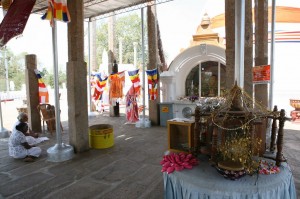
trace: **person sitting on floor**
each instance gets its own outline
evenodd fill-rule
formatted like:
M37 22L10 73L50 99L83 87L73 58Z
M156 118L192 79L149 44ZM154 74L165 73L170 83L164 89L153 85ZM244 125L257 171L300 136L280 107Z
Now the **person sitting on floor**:
M15 128L13 130L11 135L10 135L8 144L9 146L9 155L14 158L19 159L26 158L24 159L26 162L30 162L34 161L34 158L36 158L40 156L41 152L41 148L33 145L28 144L27 140L26 139L26 135L28 130L28 126L27 123L22 122L18 124L17 124Z
M35 145L47 140L49 140L49 138L45 137L39 137L39 134L37 133L35 133L28 127L28 131L25 133L26 139L29 145ZM16 126L21 123L26 123L27 125L28 126L28 115L26 113L22 112L18 115L17 119L18 119L16 123L14 125L12 129L12 132L15 128L16 130Z
M23 122L28 124L28 115L25 113L24 112L20 112L17 118L17 122L14 124L13 129L20 123ZM30 128L28 128L28 132L26 132L26 136L31 136L35 138L36 138L40 135L38 133L34 133Z

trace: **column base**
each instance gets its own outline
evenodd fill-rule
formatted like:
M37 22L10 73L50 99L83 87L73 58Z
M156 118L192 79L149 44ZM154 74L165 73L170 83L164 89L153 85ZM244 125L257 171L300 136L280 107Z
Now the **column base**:
M0 131L0 138L5 138L9 137L9 135L10 131L4 128L3 127Z
M47 151L48 157L47 161L52 162L61 162L69 160L73 158L74 154L74 150L72 146L62 143L61 145L57 144L52 147L50 147Z

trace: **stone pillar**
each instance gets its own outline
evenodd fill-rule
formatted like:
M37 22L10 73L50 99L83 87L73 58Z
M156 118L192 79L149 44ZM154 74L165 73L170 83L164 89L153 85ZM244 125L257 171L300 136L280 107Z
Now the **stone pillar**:
M113 73L117 73L118 71L118 66L115 64L114 63L116 60L115 56L116 52L116 45L115 23L115 15L114 15L109 18L108 29L108 70L108 75L112 74ZM109 113L111 117L116 117L120 116L119 113L119 104L118 102L109 106L110 113Z
M37 62L36 55L31 54L25 56L25 62L26 67L25 72L25 77L26 91L27 101L28 119L29 127L35 132L41 132L41 122L40 115L37 109L39 102L38 80L34 71L37 67Z
M268 64L268 0L255 0L255 56L255 66ZM255 85L255 100L260 103L267 107L268 107L268 85L266 84L259 84ZM266 136L267 126L267 120L265 120L262 125L257 136L262 140L262 144L261 151L265 151Z
M233 86L235 81L234 76L235 78L235 0L225 0L225 22L226 42L226 90L230 90Z
M122 44L123 40L123 39L121 36L119 39L119 64L122 64L123 56L122 52L123 50L123 44L122 46L123 42Z
M91 48L91 70L93 71L97 71L98 69L97 56L96 39L97 36L96 31L96 20L93 20L91 23L91 44L90 42Z
M227 90L231 89L234 84L235 80L235 0L225 0L225 18L226 40L226 88ZM245 31L244 54L244 89L251 97L253 94L252 74L253 60L253 33L252 26L253 28L252 21L252 1L245 1Z
M147 6L147 16L148 32L148 36L149 62L147 69L151 70L157 68L158 58L158 47L157 43L156 24L156 9L155 5L151 6ZM152 124L154 125L158 125L159 123L159 109L158 104L160 99L159 92L160 94L159 82L158 85L158 95L156 100L149 100L149 118ZM159 79L159 74L158 77Z
M267 65L268 63L268 0L256 0L255 3L255 66L262 65ZM267 84L259 84L255 85L255 97L256 101L257 101L268 107L268 88Z
M114 15L109 17L108 28L108 73L109 73L108 75L112 73L112 69L114 60L116 60L115 55L116 49L115 36L116 38L115 31L115 17Z
M137 42L133 42L134 50L134 68L137 69L137 45L138 43Z
M68 6L70 14L72 21L68 25L68 53L67 74L67 85L68 107L69 138L70 143L74 148L75 152L81 152L85 151L89 149L88 134L88 118L87 95L87 65L84 61L84 29L83 0L68 0Z
M252 77L253 61L253 30L252 11L252 1L248 1L246 0L245 3L245 33L244 52L245 53L244 60L244 90L248 95L252 97L253 95L253 81Z

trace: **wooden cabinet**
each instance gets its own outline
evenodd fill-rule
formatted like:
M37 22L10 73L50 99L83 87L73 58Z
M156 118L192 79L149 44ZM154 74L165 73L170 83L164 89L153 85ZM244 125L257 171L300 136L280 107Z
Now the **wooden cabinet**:
M170 151L177 152L189 152L193 146L193 141L194 125L194 121L180 120L172 119L174 120L169 120L167 121L168 135L168 148Z

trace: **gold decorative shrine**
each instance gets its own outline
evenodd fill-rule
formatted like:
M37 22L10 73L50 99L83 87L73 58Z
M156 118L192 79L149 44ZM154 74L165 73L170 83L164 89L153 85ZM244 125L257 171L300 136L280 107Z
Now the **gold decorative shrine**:
M273 111L270 111L258 102L253 102L252 98L245 93L241 88L236 85L225 95L225 98L216 98L214 103L203 103L197 106L195 110L194 146L194 154L207 154L210 158L211 163L215 165L219 163L234 162L238 165L242 165L247 173L253 173L258 166L255 157L263 156L266 151L265 144L265 140L266 132L264 132L262 126L267 125L268 121L272 121L272 132L270 150L276 156L270 158L276 160L276 165L280 166L281 162L285 161L282 155L283 137L283 126L286 119L284 110L278 111L276 105ZM277 153L275 154L275 145L276 133L277 135ZM277 129L277 119L279 122L279 129Z

